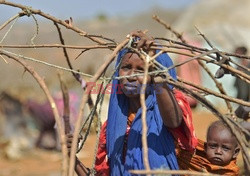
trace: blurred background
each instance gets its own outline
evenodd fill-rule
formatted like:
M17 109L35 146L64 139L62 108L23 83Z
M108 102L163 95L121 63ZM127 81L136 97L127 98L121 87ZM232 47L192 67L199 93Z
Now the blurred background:
M154 37L165 37L176 40L175 36L154 20L151 16L156 15L170 25L177 31L183 34L184 38L193 45L210 49L206 42L198 34L196 27L206 36L215 47L223 51L233 53L236 47L241 46L250 47L250 22L248 18L250 14L250 0L179 0L175 1L157 0L118 1L90 0L86 1L78 0L71 1L61 0L45 0L41 1L27 0L13 0L9 2L26 5L44 12L62 20L72 17L74 25L90 34L99 35L112 39L119 43L132 31L137 29L148 30L150 35ZM17 115L21 110L9 118L4 113L0 113L0 176L15 175L26 176L43 175L59 175L60 161L61 157L55 146L50 145L56 143L54 137L46 134L41 143L42 147L36 148L37 140L40 134L41 128L46 128L32 116L35 114L26 113ZM18 64L10 59L6 62L0 58L0 90L2 99L7 103L8 112L13 109L22 108L26 109L30 107L23 107L22 103L28 100L34 100L40 105L46 104L46 97L36 81ZM36 21L31 17L26 16L17 20L14 25L10 24L0 31L0 45L17 45L32 44L31 39L36 36L33 41L36 44L53 44L60 43L56 28L53 23L36 15L39 28L36 28ZM94 50L85 53L75 60L81 50L67 49L74 69L93 75L111 52L107 50ZM67 68L67 64L61 49L41 49L37 48L31 49L12 49L6 48L6 50ZM60 105L60 84L57 74L58 70L36 62L27 61L44 79L54 97L58 99ZM207 126L216 119L212 114L199 104L193 109L195 129L199 138L204 140ZM73 106L76 115L82 93L82 89L69 72L64 72L63 77L72 95ZM86 45L93 44L88 40L71 31L61 27L66 45ZM80 158L91 167L96 138L93 132L80 154ZM0 25L18 13L21 9L0 4ZM234 86L235 78L230 75L226 75L218 80L224 87L228 95L235 97L237 92ZM215 90L215 85L205 72L196 69L198 83ZM225 105L224 101L213 96L205 97L223 109ZM103 110L102 121L106 119L107 108L105 103ZM215 65L206 64L213 73L218 69ZM178 55L171 55L174 62L180 61ZM113 68L109 67L108 74L112 72ZM12 109L8 106L11 102Z

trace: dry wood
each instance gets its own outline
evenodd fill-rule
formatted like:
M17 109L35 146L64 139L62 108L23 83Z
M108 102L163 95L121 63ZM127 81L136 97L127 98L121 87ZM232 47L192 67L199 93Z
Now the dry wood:
M227 125L236 137L242 150L243 157L247 170L250 171L250 160L246 140L242 139L240 134L243 131L234 120L233 110L230 102L232 102L246 106L250 106L250 103L227 95L222 85L207 67L205 63L211 63L224 69L248 83L250 83L250 76L242 71L237 69L233 65L238 66L244 70L249 72L249 68L234 62L230 57L236 57L240 59L250 59L250 56L246 56L220 51L212 45L208 38L197 29L202 38L210 45L211 49L196 47L188 44L184 39L182 34L176 31L169 25L162 20L157 16L152 17L160 24L170 31L180 39L180 42L164 38L155 38L161 41L166 41L170 44L155 43L151 48L160 50L160 53L173 53L190 57L187 61L174 65L173 68L187 63L193 60L197 60L201 67L206 71L217 87L219 92L212 90L201 85L196 85L179 78L176 82L170 78L161 81L163 81L173 85L179 89L195 98L209 110L213 113L221 120L227 124ZM16 49L21 48L28 48L32 49L39 48L62 48L69 67L73 75L77 81L81 82L82 80L78 72L74 70L70 62L69 56L66 49L79 49L83 50L79 55L86 51L100 49L107 49L113 51L110 56L96 72L89 82L95 82L99 79L112 79L108 78L102 77L107 68L115 58L117 54L127 43L129 39L125 40L119 44L113 40L101 35L90 34L85 31L80 29L74 25L72 18L69 20L61 20L54 17L39 10L33 9L27 6L6 1L0 0L0 4L14 7L22 10L21 12L7 20L4 24L0 26L0 31L10 24L14 20L23 16L38 15L54 23L57 28L60 40L60 44L46 44L20 45L0 44L0 48L12 48ZM0 56L7 62L4 57L13 59L22 65L28 71L32 74L45 93L52 107L58 129L62 142L62 153L63 157L62 162L62 174L73 176L77 146L77 141L82 123L83 110L87 102L91 108L95 105L88 93L84 92L82 96L78 117L76 122L70 158L68 168L68 162L65 137L64 131L64 127L62 124L54 101L50 94L46 85L42 78L35 72L35 70L24 62L21 55L18 57L2 49L0 51ZM143 111L142 112L143 131L142 138L144 158L144 162L146 171L131 171L132 173L143 174L179 174L202 175L207 175L204 173L200 173L184 171L153 171L149 168L147 153L147 143L146 134L147 130L146 119L146 110L144 92L146 91L142 89L140 97ZM65 45L59 25L80 35L90 40L94 43L93 45L83 46ZM205 99L204 95L213 95L225 100L227 108L231 115L231 116L223 115L212 103ZM62 90L65 104L64 115L66 118L65 124L68 123L69 111L69 99L66 86L61 82ZM148 73L148 67L153 63L157 55L154 55L145 65L145 71L143 74L143 81L146 82L146 76ZM197 90L195 91L186 88L186 84L193 87ZM70 130L66 124L65 132L68 133ZM86 89L89 90L91 85L87 85ZM139 50L137 53L143 56ZM159 74L163 70L158 70ZM244 134L248 134L246 130ZM156 74L156 72L151 74Z

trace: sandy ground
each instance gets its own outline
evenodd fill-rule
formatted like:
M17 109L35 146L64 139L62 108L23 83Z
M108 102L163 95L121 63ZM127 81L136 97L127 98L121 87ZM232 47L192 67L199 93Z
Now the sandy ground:
M61 161L60 163L61 156L62 155L58 152L49 151L37 149L32 149L25 154L19 161L12 161L8 160L1 156L0 159L0 176L14 176L12 175L19 176L60 176ZM201 112L193 112L194 124L198 138L204 139L205 137L206 129L209 124L216 119L211 113ZM80 159L89 167L91 167L93 159L96 140L96 136L94 134L90 134L85 145L81 152L79 154ZM238 164L242 164L241 157L239 157Z

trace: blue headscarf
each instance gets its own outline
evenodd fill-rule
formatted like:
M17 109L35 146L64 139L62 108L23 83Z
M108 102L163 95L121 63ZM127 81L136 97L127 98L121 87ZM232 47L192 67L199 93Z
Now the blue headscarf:
M127 122L129 107L129 103L128 99L124 94L120 94L115 86L119 84L119 80L114 79L112 83L113 87L113 91L110 97L107 125L107 148L110 170L110 175L114 176L125 175L131 175L128 170L140 170L144 169L143 160L142 142L141 140L142 134L141 107L138 111L131 127L127 142L127 150L124 163L124 147L125 135L127 127ZM158 107L155 92L148 95L146 101L147 111L146 113L148 129L147 135L148 145L148 157L151 170L152 169L166 168L164 169L176 170L178 169L178 165L175 153L174 139L163 123ZM165 67L169 67L173 65L171 58L165 53L158 56L156 60ZM128 49L123 49L119 54L117 58L116 67L117 67L123 57L128 51ZM176 73L174 69L170 69L169 74L176 80ZM114 76L118 76L118 68ZM168 85L171 89L172 86Z

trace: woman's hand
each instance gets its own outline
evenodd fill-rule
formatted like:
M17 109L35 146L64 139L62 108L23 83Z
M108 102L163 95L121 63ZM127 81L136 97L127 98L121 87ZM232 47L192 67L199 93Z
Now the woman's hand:
M66 143L68 151L69 156L70 154L70 153L72 145L73 138L73 134L67 134L66 137ZM81 138L82 140L82 138L81 134L78 139L78 143L79 145Z
M154 41L153 37L148 36L148 35L140 30L136 30L138 31L133 31L129 34L133 37L137 37L141 38L137 40L133 43L137 46L134 46L138 49L140 49L140 48L144 50L146 52L150 52L152 54L156 53L154 52L155 51L151 49L152 44L153 46Z
M179 127L182 121L182 112L179 106L172 90L170 89L169 88L165 82L165 81L167 77L165 74L160 74L152 76L152 82L157 85L156 96L159 109L161 115L164 123L166 127L173 128ZM129 34L133 37L139 37L139 39L135 41L136 48L138 49L142 49L150 55L148 56L152 56L156 53L154 49L151 48L155 40L151 37L147 36L144 32L140 31L134 31Z
M167 76L167 74L165 73L159 73L155 75L150 76L152 77L151 78L153 82L153 84L166 84Z
M76 159L75 166L75 170L78 176L86 176L90 175L90 169L85 166L84 165L77 157L75 157ZM72 145L73 138L73 134L67 134L66 137L66 142L68 150L68 154L70 157L70 153ZM81 134L78 139L78 145L79 143L82 138Z

